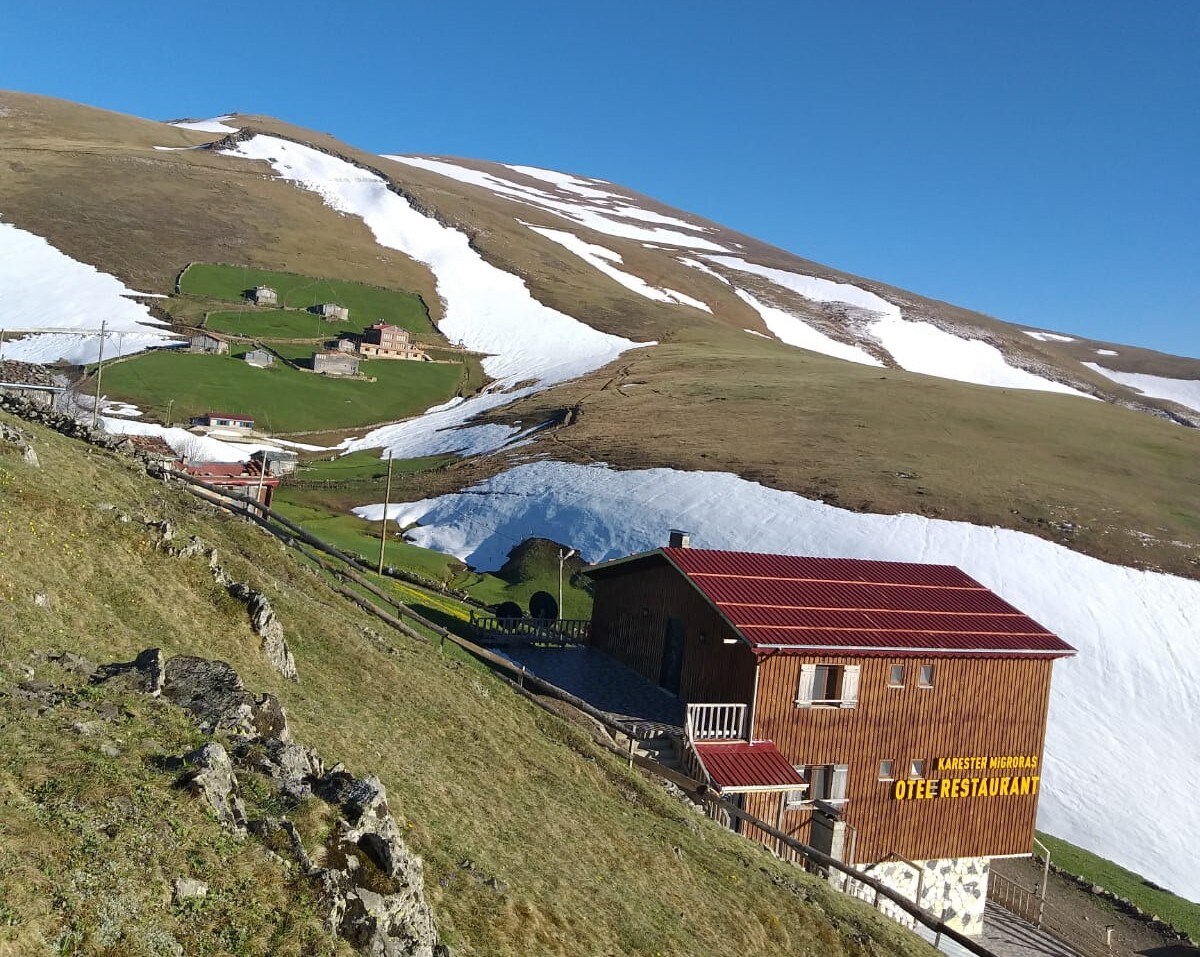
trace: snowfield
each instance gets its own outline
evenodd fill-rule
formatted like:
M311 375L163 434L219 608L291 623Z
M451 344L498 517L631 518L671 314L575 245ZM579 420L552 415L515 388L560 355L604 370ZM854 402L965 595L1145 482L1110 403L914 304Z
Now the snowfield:
M1029 330L1022 330L1024 334L1039 341L1048 342L1060 342L1064 343L1077 341L1074 337L1054 333Z
M708 239L680 231L707 232L708 228L633 205L627 197L605 192L603 199L584 196L577 185L570 196L557 195L445 160L417 156L385 155L387 159L436 173L466 184L483 187L494 193L555 215L600 233L616 237L699 250L729 252L726 248ZM541 170L543 181L550 175L574 181L572 177Z
M844 304L866 313L865 327L903 369L932 376L987 386L1055 392L1090 398L1094 397L1061 383L1041 377L1009 364L999 349L983 341L955 336L930 323L905 319L899 307L876 294L853 285L762 266L736 257L708 255L708 260L736 270L759 276L815 302Z
M881 361L858 347L836 340L789 313L767 305L743 290L735 290L736 295L757 311L768 329L782 342L799 348L866 365L883 366Z
M685 305L712 313L711 308L705 303L674 290L654 286L637 276L618 268L624 262L622 255L601 245L586 242L572 233L538 226L521 221L524 226L567 249L596 269L632 291L654 301Z
M518 435L519 430L501 426L479 426L456 432L452 430L479 413L501 406L535 390L590 373L642 343L603 333L536 300L521 279L486 262L470 245L466 235L416 211L404 198L388 189L386 180L340 159L292 142L261 135L239 144L224 155L268 162L281 177L320 195L326 204L340 212L361 218L382 246L395 249L429 266L446 309L438 329L452 341L461 341L468 349L489 354L482 364L488 375L498 380L485 394L431 409L426 415L377 430L346 445L347 450L386 447L396 456L418 456L456 450L468 455L494 450Z
M99 327L104 321L108 332L104 350L107 357L126 355L178 341L162 328L162 323L151 316L147 306L128 297L144 295L126 287L117 278L67 256L43 238L0 221L0 330L30 332L49 329L53 332L14 339L7 337L2 350L5 358L36 363L51 363L62 359L77 364L95 361L99 351Z
M1117 372L1106 368L1096 363L1084 362L1084 366L1111 380L1134 389L1149 397L1172 401L1200 413L1200 380L1182 380L1145 374ZM1100 355L1118 355L1110 350L1096 350Z
M1196 811L1195 784L1200 775L1200 653L1200 583L1103 563L1024 533L906 515L887 516L852 513L722 473L683 472L666 469L631 471L544 461L519 466L457 494L390 507L388 515L402 526L420 522L407 536L417 544L449 552L481 569L498 569L514 544L535 535L577 547L591 563L662 545L668 528L688 528L697 546L821 556L955 564L1074 645L1080 654L1055 666L1039 827L1116 861L1189 898L1200 901L1200 874L1192 851L1200 842L1200 815ZM1126 772L1148 783L1146 788L1113 786L1114 776ZM378 520L381 504L354 510L360 517Z

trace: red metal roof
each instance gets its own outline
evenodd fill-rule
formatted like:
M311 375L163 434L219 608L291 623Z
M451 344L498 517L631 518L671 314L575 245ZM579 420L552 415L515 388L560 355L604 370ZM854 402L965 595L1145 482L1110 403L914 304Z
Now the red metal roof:
M806 783L771 741L749 743L744 742L696 743L693 746L705 769L715 785L723 791L756 790L774 789L779 790L799 789Z
M1071 646L954 566L844 559L831 559L684 548L664 548L658 552L680 571L718 609L756 651L913 655L1067 656L1075 652Z

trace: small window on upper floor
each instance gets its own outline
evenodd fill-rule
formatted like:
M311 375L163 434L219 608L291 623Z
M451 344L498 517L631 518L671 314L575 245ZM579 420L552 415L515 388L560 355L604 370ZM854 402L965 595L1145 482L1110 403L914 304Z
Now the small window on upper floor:
M894 688L900 688L904 687L905 676L903 664L891 664L889 671L888 686Z
M883 760L879 762L878 778L882 781L890 781L894 780L894 762L891 760Z
M854 708L857 704L861 666L857 665L802 664L795 705L801 708Z
M919 677L919 688L932 688L934 685L934 664L924 664L920 666Z
M926 763L924 759L913 759L910 765L910 778L919 779L925 777L925 769Z

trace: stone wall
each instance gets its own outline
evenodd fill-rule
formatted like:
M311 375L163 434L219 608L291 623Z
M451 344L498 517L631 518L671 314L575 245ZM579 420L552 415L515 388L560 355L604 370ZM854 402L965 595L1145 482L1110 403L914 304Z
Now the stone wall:
M989 858L965 857L914 862L888 860L872 865L863 865L862 870L942 919L952 929L971 936L982 933L988 886ZM875 901L875 889L835 872L830 881L839 889L868 901ZM915 929L916 921L885 898L879 901L880 912L906 926Z

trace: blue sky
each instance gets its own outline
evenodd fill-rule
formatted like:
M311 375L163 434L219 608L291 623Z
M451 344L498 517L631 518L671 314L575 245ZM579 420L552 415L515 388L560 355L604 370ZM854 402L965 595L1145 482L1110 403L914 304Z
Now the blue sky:
M62 97L148 117L207 116L229 111L270 113L377 151L441 153L539 165L610 179L824 263L1025 324L1200 356L1200 3L1190 0L981 3L863 0L854 4L651 0L597 4L455 0L380 3L250 2L111 3L7 0L0 86Z

